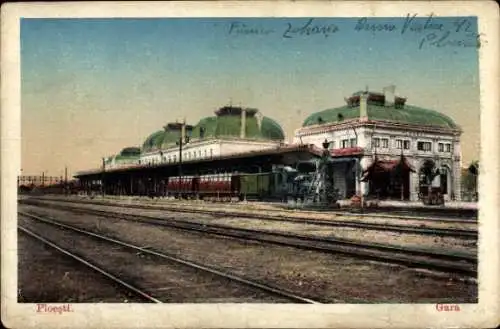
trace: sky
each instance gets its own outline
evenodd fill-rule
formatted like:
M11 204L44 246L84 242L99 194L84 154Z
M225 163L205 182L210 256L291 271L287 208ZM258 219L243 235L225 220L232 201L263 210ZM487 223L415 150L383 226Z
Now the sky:
M167 123L185 118L189 124L196 124L201 118L212 115L217 108L230 104L256 108L281 124L289 142L306 117L315 112L344 105L344 98L359 90L382 91L383 86L396 85L396 95L407 98L407 104L436 110L453 118L462 130L463 166L479 157L480 123L478 52L475 42L477 34L477 21L475 17L417 17L392 18L281 18L159 18L137 19L21 19L21 156L23 175L41 174L61 176L66 165L70 173L99 167L102 157L118 153L124 147L141 146L147 136L163 127Z

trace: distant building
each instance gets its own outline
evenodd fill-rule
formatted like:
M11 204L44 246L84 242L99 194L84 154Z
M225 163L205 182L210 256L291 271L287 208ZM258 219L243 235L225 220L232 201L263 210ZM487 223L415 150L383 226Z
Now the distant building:
M64 181L62 176L56 176L34 175L20 175L22 176L18 176L18 178L17 183L18 187L24 186L25 187L34 187L47 186L57 184L59 184Z
M445 200L461 198L461 154L460 141L461 129L448 117L436 111L405 104L406 98L395 96L395 86L385 87L383 93L363 91L356 92L347 98L344 106L326 110L312 114L304 122L301 128L296 130L293 143L312 144L320 147L325 140L329 142L332 153L352 153L352 161L335 164L334 183L341 197L348 197L361 192L365 195L373 195L384 189L388 197L417 200L420 188L424 183L423 166L426 161L431 161L440 172L433 182L433 186L440 186L445 194ZM388 172L388 177L392 177L390 173L402 158L413 171L408 173L401 184L396 184L391 180L378 184L362 181L363 175L377 159L377 170L384 170Z

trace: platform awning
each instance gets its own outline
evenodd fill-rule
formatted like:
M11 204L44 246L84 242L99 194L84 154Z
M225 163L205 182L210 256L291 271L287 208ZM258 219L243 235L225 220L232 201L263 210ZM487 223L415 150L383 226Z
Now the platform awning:
M397 160L380 160L376 158L374 162L365 170L364 169L363 174L362 181L366 181L370 179L374 175L385 173L389 173L394 172L398 170L413 172L415 172L415 170L404 156L402 156Z

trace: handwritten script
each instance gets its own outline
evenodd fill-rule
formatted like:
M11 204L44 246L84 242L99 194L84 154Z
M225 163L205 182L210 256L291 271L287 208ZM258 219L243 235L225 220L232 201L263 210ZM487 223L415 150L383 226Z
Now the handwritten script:
M369 18L365 17L359 19L353 29L358 32L382 33L389 32L415 36L418 38L418 48L433 47L439 48L446 47L474 47L479 48L481 44L480 35L474 32L472 28L472 22L470 18L465 18L461 17L454 19L451 23L446 24L437 21L436 17L432 14L427 17L423 20L421 19L417 20L417 14L408 14L402 24L398 24L389 22L385 23L380 23L380 19Z
M327 23L311 18L304 22L285 22L280 26L268 27L247 22L234 21L227 25L227 33L232 36L260 36L277 35L285 39L289 39L313 37L320 37L327 38L344 31L359 33L370 33L374 35L384 33L398 33L414 40L418 49L452 47L459 48L480 47L482 34L478 34L473 27L474 22L469 17L458 17L451 20L440 19L432 14L420 17L416 14L408 14L404 18L396 20L395 17L387 20L371 17L364 17L354 20L348 24L339 25L332 23Z
M282 37L288 39L300 37L315 36L321 35L326 38L340 30L335 24L319 24L312 18L305 23L299 24L286 23L280 30L266 28L261 26L250 26L242 22L231 22L228 29L228 34L237 36L248 35L267 35L276 33L280 33Z

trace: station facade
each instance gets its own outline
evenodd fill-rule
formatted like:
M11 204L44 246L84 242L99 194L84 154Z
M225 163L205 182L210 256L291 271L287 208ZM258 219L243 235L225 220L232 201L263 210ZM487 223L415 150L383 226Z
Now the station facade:
M439 171L431 183L442 188L446 200L459 200L460 190L461 157L460 142L461 129L450 118L438 112L406 104L406 98L395 96L395 86L388 86L381 92L358 91L345 99L346 105L311 114L295 132L292 143L286 144L282 128L276 121L264 116L256 109L228 106L223 107L216 111L214 116L204 118L194 125L176 122L169 123L146 138L141 147L127 147L117 155L103 159L101 168L80 173L75 176L88 185L100 181L104 172L108 185L122 193L135 193L148 181L155 185L159 184L166 178L183 174L229 173L234 171L257 172L272 170L272 166L287 165L293 166L295 162L321 157L326 141L332 159L334 187L339 198L349 198L356 194L371 195L414 201L418 200L424 178L423 168L430 164ZM402 178L394 179L398 168L403 168ZM373 173L378 173L374 179Z
M460 142L461 129L448 117L436 111L405 104L407 99L395 95L395 86L388 86L381 92L359 91L346 98L346 105L315 113L306 118L301 128L296 130L293 142L298 143L320 145L327 141L333 154L355 148L362 150L352 161L334 165L334 183L341 196L350 197L353 187L357 194L373 195L381 192L389 197L414 201L418 200L420 188L425 182L424 168L430 164L439 172L432 181L432 186L441 186L445 200L460 200L461 153ZM386 186L378 186L374 180L364 180L368 170L375 166L380 171L386 171L389 181L380 182ZM407 168L406 176L396 184L391 184L391 172L400 164Z

